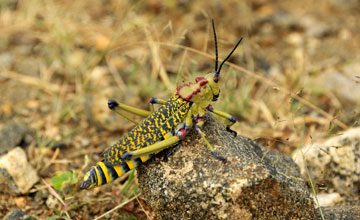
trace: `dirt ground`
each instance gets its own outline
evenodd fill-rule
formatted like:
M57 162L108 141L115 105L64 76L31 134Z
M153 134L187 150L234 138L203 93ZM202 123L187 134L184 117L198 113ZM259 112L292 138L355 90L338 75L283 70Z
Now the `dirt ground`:
M359 126L360 106L360 2L355 0L253 1L190 1L186 0L176 1L121 1L103 0L71 1L1 0L0 8L0 125L14 120L31 128L32 139L24 146L29 160L41 179L27 194L15 196L0 195L0 217L17 207L40 219L95 219L120 204L121 208L107 214L106 219L155 219L138 192L136 181L118 180L114 183L88 191L78 191L78 184L71 184L53 193L45 183L51 184L51 179L61 172L70 171L80 181L89 167L101 159L103 151L134 126L107 109L107 99L114 99L139 108L148 109L150 97L168 98L178 85L204 75L214 69L214 44L211 26L211 18L215 21L218 39L219 57L223 60L240 37L244 37L244 41L224 68L220 79L221 95L214 107L234 115L239 121L233 128L240 135L251 138L269 149L273 149L289 155L298 147L336 134L351 127ZM137 193L129 202L129 191ZM56 196L64 200L63 205Z

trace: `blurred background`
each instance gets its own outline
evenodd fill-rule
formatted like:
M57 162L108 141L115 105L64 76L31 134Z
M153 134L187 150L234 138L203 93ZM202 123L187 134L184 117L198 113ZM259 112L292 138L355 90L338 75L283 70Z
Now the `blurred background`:
M3 129L16 124L13 136L21 140L17 145L21 145L40 180L27 194L0 197L0 216L17 207L38 218L52 218L92 219L123 203L120 209L109 214L109 218L128 219L147 219L146 205L141 202L141 195L129 202L129 196L124 191L138 192L136 179L122 180L93 190L77 192L75 181L57 187L57 192L52 192L46 184L57 183L52 179L65 173L75 180L79 180L90 166L101 159L103 151L131 129L133 125L107 109L107 100L112 99L144 109L149 109L149 98L154 97L166 99L174 92L176 87L214 70L214 43L210 19L215 21L220 59L225 58L240 37L244 37L243 42L222 70L220 81L221 95L213 107L236 116L238 122L233 128L240 135L254 139L265 147L290 155L296 149L308 143L334 135L348 128L358 126L360 113L360 22L360 2L355 0L282 1L248 0L209 1L170 0L130 1L94 0L78 1L0 0L0 124ZM0 141L0 146L8 145L4 144L11 135L7 134ZM10 148L4 148L0 153L8 152ZM19 129L27 134L22 137ZM63 200L63 205L57 197Z

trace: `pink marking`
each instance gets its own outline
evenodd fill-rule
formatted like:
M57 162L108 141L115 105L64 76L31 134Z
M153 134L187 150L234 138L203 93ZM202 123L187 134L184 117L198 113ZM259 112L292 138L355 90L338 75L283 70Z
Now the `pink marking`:
M205 81L200 82L200 86L203 86L207 84L209 82L205 80Z
M177 91L179 92L183 87L187 87L193 84L194 83L190 82L181 86L177 87Z
M185 97L181 95L180 94L180 90L185 87L190 87L188 86L192 85L194 84L190 82L181 86L177 87L177 95L181 97L183 99L187 101L190 101L194 95L195 95L201 91L201 88L205 86L208 82L204 77L197 77L195 80L197 84L199 81L203 81L201 82L200 83L200 87L198 88L189 95L190 96Z
M208 110L212 112L214 111L214 109L212 105L210 104L205 108Z
M184 128L180 129L177 133L177 136L179 139L183 139L186 135L188 131L185 129Z
M202 117L198 116L197 120L196 118L195 121L196 124L200 122L200 121L204 121Z
M207 80L203 77L198 77L196 78L195 79L196 84L197 83L202 80L206 80L205 81Z

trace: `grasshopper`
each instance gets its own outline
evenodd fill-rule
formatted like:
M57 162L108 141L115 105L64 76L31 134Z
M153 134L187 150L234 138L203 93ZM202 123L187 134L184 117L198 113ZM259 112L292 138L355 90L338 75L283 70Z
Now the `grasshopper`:
M108 101L109 108L137 125L126 135L104 152L104 159L91 168L85 175L83 181L80 185L80 189L88 189L109 183L148 160L155 154L169 147L176 146L173 150L168 153L167 157L174 153L179 146L181 141L188 133L193 126L203 139L211 153L215 158L225 162L226 159L217 155L202 131L204 124L204 116L206 110L219 116L227 119L227 123L226 130L232 133L236 136L236 132L229 128L236 122L236 118L222 111L215 110L210 103L218 100L220 92L219 81L220 72L223 65L231 56L241 42L243 38L240 38L232 50L229 54L218 67L218 54L217 41L214 21L212 21L214 38L216 59L215 64L215 71L210 72L204 77L197 77L194 84L191 82L178 87L176 93L170 97L168 101L156 98L151 98L150 103L150 111L140 109L111 100ZM120 110L128 112L146 118L138 124L126 116ZM153 104L161 104L162 106L155 112Z

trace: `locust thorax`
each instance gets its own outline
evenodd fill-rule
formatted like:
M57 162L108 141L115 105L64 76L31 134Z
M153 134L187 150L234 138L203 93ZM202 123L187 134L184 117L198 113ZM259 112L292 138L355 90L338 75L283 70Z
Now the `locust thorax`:
M201 107L206 108L212 101L216 101L219 96L220 90L218 83L219 76L218 72L214 71L209 73L204 77L198 77L195 79L195 83L191 83L191 82L177 88L177 95L179 95L182 99L193 102L194 103Z

